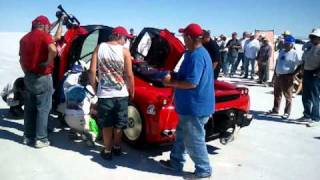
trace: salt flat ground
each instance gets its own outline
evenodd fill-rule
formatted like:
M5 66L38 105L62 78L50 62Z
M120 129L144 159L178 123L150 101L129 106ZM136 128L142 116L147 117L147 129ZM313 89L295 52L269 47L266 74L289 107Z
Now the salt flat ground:
M320 180L319 170L320 164L320 127L312 128L306 128L304 124L300 124L293 121L284 121L279 117L267 117L262 113L272 108L273 101L272 88L260 86L252 81L237 78L233 79L224 78L223 80L249 87L251 100L251 111L254 115L254 119L249 127L241 129L234 141L225 146L216 141L212 141L207 144L210 159L213 166L213 179L222 180L302 180ZM182 179L182 177L163 169L158 165L158 160L169 158L170 146L152 147L141 149L136 149L124 144L124 155L116 158L112 161L105 161L99 157L99 148L95 149L87 147L83 142L74 142L68 138L66 129L51 133L49 137L52 142L52 146L42 149L37 149L21 144L21 138L23 134L23 120L14 120L5 118L8 108L3 101L0 101L0 180L86 180L109 179ZM0 88L22 74L18 61L18 43L22 33L0 33L1 44L0 49ZM302 115L303 108L300 95L293 99L293 110L291 118L295 119ZM192 161L188 159L184 170L190 172L194 170Z

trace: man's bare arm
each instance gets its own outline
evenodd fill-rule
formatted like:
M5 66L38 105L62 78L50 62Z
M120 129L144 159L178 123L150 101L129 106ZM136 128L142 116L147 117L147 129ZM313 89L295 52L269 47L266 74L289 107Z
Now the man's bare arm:
M130 97L130 99L133 99L134 97L134 93L135 92L134 85L134 76L132 70L132 60L131 55L128 49L124 48L124 66L126 81Z
M96 80L97 64L97 52L98 54L99 44L95 49L93 53L90 65L89 74L89 81L91 86L93 87L94 91L96 91Z

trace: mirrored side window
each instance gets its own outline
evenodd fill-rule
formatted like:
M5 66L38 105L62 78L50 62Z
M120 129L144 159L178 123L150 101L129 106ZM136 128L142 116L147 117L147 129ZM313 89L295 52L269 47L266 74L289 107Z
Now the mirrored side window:
M84 42L82 47L81 54L79 60L79 61L84 68L89 69L90 65L90 63L94 50L98 43L99 34L99 30L96 30L87 37Z
M136 59L142 59L147 56L151 46L152 42L151 38L148 32L146 32L141 39L138 45L137 51L137 55L144 56L142 57L136 57Z

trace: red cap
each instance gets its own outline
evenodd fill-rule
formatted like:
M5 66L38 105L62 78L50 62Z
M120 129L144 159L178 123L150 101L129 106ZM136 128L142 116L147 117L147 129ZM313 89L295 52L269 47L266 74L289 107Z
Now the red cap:
M183 28L179 29L179 32L190 36L194 38L198 37L203 35L203 31L201 27L198 24L193 23L189 24L186 28Z
M134 36L129 34L125 28L121 26L117 26L119 27L115 27L112 31L112 34L120 34L118 35L126 36L126 37L131 39L135 37Z
M39 16L32 21L32 26L37 25L35 24L49 25L50 27L50 22L46 16L41 15Z

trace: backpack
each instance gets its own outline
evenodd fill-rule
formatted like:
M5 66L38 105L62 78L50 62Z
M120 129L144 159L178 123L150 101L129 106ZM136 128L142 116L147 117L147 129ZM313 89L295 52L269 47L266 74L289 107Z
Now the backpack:
M66 93L66 107L69 109L75 109L77 110L82 109L83 102L86 97L86 91L84 87L80 86L73 86L69 88Z
M88 97L88 94L93 97L94 97L94 94L92 93L85 87L77 85L74 85L67 90L66 95L66 107L69 109L75 109L77 110L82 109L83 104L86 97Z

